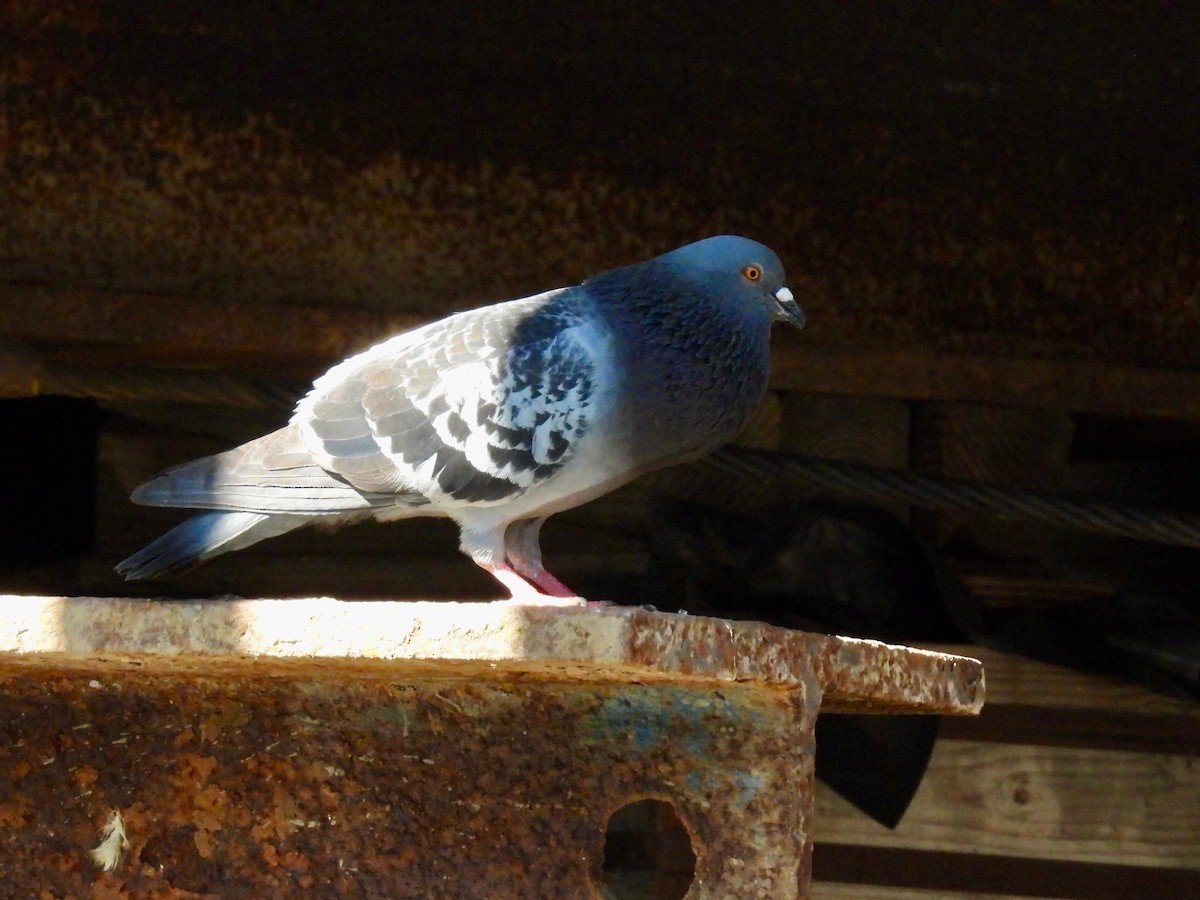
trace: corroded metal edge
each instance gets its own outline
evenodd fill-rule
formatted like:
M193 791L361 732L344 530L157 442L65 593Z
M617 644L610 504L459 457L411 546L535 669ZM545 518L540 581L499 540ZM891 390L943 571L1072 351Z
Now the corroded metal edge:
M978 660L865 640L797 632L763 624L659 612L636 608L549 608L487 603L427 602L348 602L329 598L165 601L108 598L4 596L0 598L0 667L8 660L63 665L75 660L135 659L141 664L187 668L193 658L211 672L214 664L252 660L266 672L282 673L296 664L362 672L397 661L447 675L502 674L633 681L642 680L756 682L768 687L803 688L810 697L822 696L824 711L899 712L969 715L979 713L984 697L983 666Z

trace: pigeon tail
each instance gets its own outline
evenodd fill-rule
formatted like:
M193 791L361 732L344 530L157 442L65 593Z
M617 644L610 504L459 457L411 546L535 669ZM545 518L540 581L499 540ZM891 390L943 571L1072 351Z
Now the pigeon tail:
M282 534L313 521L311 516L266 515L260 513L212 511L196 515L177 526L116 566L116 571L128 580L154 579L188 571L211 557L227 552L241 549L264 539Z
M314 462L303 443L298 429L289 426L236 448L170 468L135 489L130 499L141 505L196 508L263 513L322 515L397 505L416 505L425 499L398 490L383 494L357 488L346 479L330 473Z

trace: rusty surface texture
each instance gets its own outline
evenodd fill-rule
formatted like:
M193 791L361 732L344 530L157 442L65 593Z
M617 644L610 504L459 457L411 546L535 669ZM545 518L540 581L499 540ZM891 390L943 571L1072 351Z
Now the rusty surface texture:
M330 600L165 602L5 597L0 641L0 832L8 886L24 897L179 897L274 896L293 889L319 896L456 897L615 897L605 865L605 827L615 810L646 797L672 804L695 856L689 898L806 897L810 877L813 728L819 708L972 713L982 704L982 668L976 660L745 623L627 609L550 609L466 603L347 603ZM119 811L127 845L114 871L99 871L89 855L114 811Z
M812 764L790 697L739 684L707 691L667 684L641 686L418 676L398 666L388 678L270 678L164 674L101 665L95 671L39 669L3 675L0 834L8 896L194 897L279 896L296 889L310 896L422 898L597 897L607 820L616 808L645 797L671 801L689 833L697 862L691 897L796 897L807 864L805 819ZM111 809L120 809L130 846L114 873L98 873L87 855Z
M452 3L404 11L364 1L317 9L286 2L131 4L111 0L33 1L1 6L0 51L0 297L26 314L2 318L8 335L33 342L123 340L146 353L229 364L270 344L263 320L282 330L283 350L306 350L276 305L321 328L311 352L332 359L360 340L362 327L348 311L422 316L557 285L715 231L745 231L780 251L820 343L1091 360L1142 366L1200 365L1192 335L1200 325L1197 144L1200 13L1188 4L1008 4L980 16L952 10L924 17L897 3L712 6L603 4L587 16L527 5ZM138 344L125 319L161 326L152 347ZM158 305L181 311L175 321L143 312ZM340 311L323 320L314 306Z
M150 654L187 664L210 655L226 661L255 656L263 666L371 669L375 665L406 659L429 670L481 671L557 677L725 683L747 681L774 688L805 688L824 700L825 711L904 711L966 715L978 713L983 701L983 672L978 661L867 640L811 634L760 624L650 611L639 608L546 608L494 603L410 602L348 602L331 599L152 601L131 599L0 597L6 613L0 621L0 648L15 654L64 654L69 659Z

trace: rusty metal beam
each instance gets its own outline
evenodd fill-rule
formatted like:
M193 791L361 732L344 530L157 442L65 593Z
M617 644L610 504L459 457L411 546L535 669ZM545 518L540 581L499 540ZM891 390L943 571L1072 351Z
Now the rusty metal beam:
M327 599L163 602L85 598L6 597L0 631L0 842L5 848L7 885L21 895L77 894L100 886L137 895L270 896L298 888L328 895L409 897L618 896L605 863L606 827L615 810L648 797L671 805L683 826L673 837L691 845L690 898L807 896L810 875L813 726L819 709L972 714L983 704L983 667L975 660L871 642L800 633L758 624L628 609L542 609L501 604L342 602ZM127 843L113 872L98 872L89 853L118 812L108 848Z

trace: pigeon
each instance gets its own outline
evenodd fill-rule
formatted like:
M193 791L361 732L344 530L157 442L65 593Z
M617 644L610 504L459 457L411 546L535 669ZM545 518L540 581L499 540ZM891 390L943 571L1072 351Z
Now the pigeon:
M702 456L734 437L758 405L768 388L770 327L778 320L803 328L805 316L787 286L781 261L766 245L726 234L697 241L649 260L595 275L582 283L459 313L392 337L334 366L315 381L285 427L228 451L167 469L132 492L135 504L205 509L116 566L127 579L155 578L188 570L203 561L317 521L336 525L372 518L383 521L427 515L450 517L460 528L460 549L508 590L511 603L572 606L585 602L543 567L538 534L547 517L600 496L649 471Z

